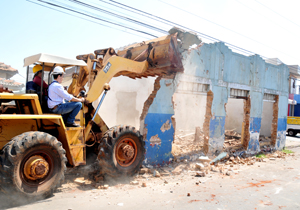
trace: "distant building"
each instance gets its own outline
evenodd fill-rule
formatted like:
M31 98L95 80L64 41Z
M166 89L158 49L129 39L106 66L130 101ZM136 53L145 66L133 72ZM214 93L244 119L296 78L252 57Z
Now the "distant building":
M22 83L17 82L13 80L11 80L11 76L12 77L19 72L18 71L18 70L11 67L12 66L7 65L2 62L0 62L0 86L2 83L2 85L10 90L15 91L20 91L24 86L24 84Z
M288 65L289 71L290 72L289 79L289 91L288 110L288 115L286 116L300 116L300 67L297 65ZM279 65L283 64L283 62L277 58L271 58L266 60L267 63L270 63L274 65Z

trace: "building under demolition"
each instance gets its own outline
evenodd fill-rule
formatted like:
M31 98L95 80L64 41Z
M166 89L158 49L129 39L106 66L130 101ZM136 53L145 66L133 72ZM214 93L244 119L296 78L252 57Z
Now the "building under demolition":
M112 91L108 96L100 111L105 120L114 124L128 123L129 118L133 120L131 124L141 128L146 144L146 163L153 164L162 164L172 160L174 153L171 147L183 140L178 133L189 130L195 132L196 127L200 128L201 140L200 151L210 155L216 155L224 150L225 129L235 130L238 135L240 143L237 148L244 153L258 153L264 144L274 149L281 149L285 146L287 116L289 92L289 69L285 64L275 65L268 63L258 55L246 56L234 52L221 42L212 44L202 43L195 35L175 29L171 29L170 33L178 32L179 44L184 71L181 73L134 81L128 78L114 78L111 82ZM190 142L189 148L200 146ZM267 138L267 142L261 143L262 136ZM115 114L106 110L117 109ZM122 117L118 110L127 114ZM124 102L131 106L124 106ZM194 139L195 135L189 135Z

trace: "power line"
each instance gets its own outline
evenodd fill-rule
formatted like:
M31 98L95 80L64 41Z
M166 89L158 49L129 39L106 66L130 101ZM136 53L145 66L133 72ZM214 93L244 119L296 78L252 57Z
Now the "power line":
M142 31L129 27L109 21L103 19L81 12L68 8L55 4L41 0L36 0L42 2L46 4L50 4L49 5L63 9L76 13L89 17L95 19L105 22L109 23L110 24L116 25L120 27L124 27L124 28L128 29L141 33L157 38L158 37L154 35L146 32Z
M102 8L113 11L118 14L126 15L127 17L139 19L137 20L141 21L141 19L135 16L138 15L142 15L138 13L131 10L129 10L125 8L111 3L103 0L98 0L101 2L110 5L115 6L113 7L108 7L102 4L97 3L89 1L90 3L94 3L92 4ZM145 17L149 18L147 19L143 19L143 23L152 24L153 22L153 18L151 18L151 19L146 16ZM159 27L157 26L159 25L155 24L156 27ZM119 8L123 9L121 10L117 9ZM167 30L166 32L165 30L166 34L168 34ZM165 23L162 24L166 25ZM163 29L164 31L164 28L160 28ZM151 22L149 21L150 19L151 21ZM163 27L165 26L160 26Z
M187 11L181 8L175 6L171 4L165 2L161 0L159 0L159 1L164 3L177 9L185 12L195 16L199 18L203 19L218 26L235 33L246 38L258 43L271 49L276 50L276 51L284 54L294 58L294 57L284 52L278 50L265 44L248 37L241 34L230 29L218 24L206 19L195 14Z
M98 0L100 1L114 6L131 12L135 12L135 14L138 14L151 19L167 25L178 26L194 32L201 35L205 38L209 40L215 41L219 41L223 42L227 45L236 50L246 54L256 54L252 52L239 47L226 42L220 40L210 36L194 30L178 24L151 14L143 11L115 1L114 0L110 0L113 4L109 2L106 2L102 0ZM67 10L73 12L92 18L97 19L103 21L103 20L92 15L88 15L82 12L55 4L41 0L38 0L38 1ZM73 2L77 4L82 5L82 4L89 8L99 10L97 9L103 10L99 8L76 0L70 0L68 1ZM147 25L145 27L161 32L162 31L166 33L168 33L162 29L155 27L152 26L148 24L144 24L143 22L139 21L135 21L135 20L131 18L135 22L140 22L140 24L145 25ZM114 24L118 26L120 26L120 24L116 24L111 22L111 21L104 20L106 22L110 24ZM124 16L121 17L124 17L120 19L123 19L128 20L128 18ZM143 32L149 35L151 35L149 33ZM266 58L268 58L264 56L260 57ZM131 10L129 10L125 8L129 8ZM64 13L70 15L72 15L68 13ZM124 28L132 28L124 26L126 27ZM134 30L139 32L141 32L138 30ZM112 13L108 11L107 11L105 12ZM152 36L156 37L155 36L151 34ZM164 3L166 2L161 1ZM90 21L93 22L95 21Z
M76 0L67 0L69 1L95 10L100 11L113 16L127 21L132 22L134 23L150 29L155 30L162 33L167 34L168 32L164 30L148 24L146 24L140 21L120 15L111 12L100 8L83 2Z
M127 33L133 35L146 39L148 39L148 37L140 36L140 35L128 32L129 31L122 30L118 28L113 27L103 24L100 23L89 19L74 15L75 14L68 13L61 10L56 9L51 7L45 6L47 5L40 4L36 2L34 2L30 0L25 0L27 1L34 4L50 9L58 12L72 16L77 18L91 22L102 26L116 30Z
M299 27L300 27L300 25L299 25L296 23L285 17L279 13L270 8L256 0L255 0L256 2L265 7L271 11L285 19Z
M241 52L248 54L257 54L255 53L250 51L239 47L226 42L219 39L213 37L200 32L187 27L176 23L165 19L154 15L146 12L129 6L115 1L114 0L110 0L110 1L123 6L139 12L143 14L144 14L148 15L161 21L163 21L167 23L168 25L175 26L191 31L195 33L196 33L204 38L205 38L211 41L222 42L223 42L232 48L233 48ZM104 0L100 0L98 1L102 1ZM142 15L144 16L146 15Z
M246 7L256 13L260 15L271 22L283 29L287 31L291 34L298 38L298 36L294 34L293 33L293 32L288 30L280 25L274 21L268 18L264 15L258 12L252 8L243 3L238 0L234 0L237 2L241 4L245 7Z

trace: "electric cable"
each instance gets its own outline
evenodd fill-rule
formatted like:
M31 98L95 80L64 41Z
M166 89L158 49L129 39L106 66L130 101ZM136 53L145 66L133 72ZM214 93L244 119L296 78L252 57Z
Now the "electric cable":
M179 10L183 11L197 17L205 20L216 25L218 25L218 26L230 31L238 34L244 37L260 44L276 51L282 53L291 57L294 58L293 56L281 51L267 45L265 45L265 44L250 38L239 33L225 27L211 21L204 18L193 13L187 11L181 8L175 6L169 3L167 3L161 0L159 0L159 1L164 3Z
M223 42L231 48L247 55L248 54L257 54L255 53L250 51L242 48L223 41L208 35L202 33L181 25L154 15L143 11L115 1L113 0L109 0L115 4L101 0L98 1L100 1L114 6L128 11L133 12L135 11L135 14L143 15L145 17L150 18L150 16L153 21L153 17L156 19L154 20L167 25L177 26L191 31L197 34L202 36L202 37L211 41L214 41ZM72 9L53 4L49 2L46 2L42 0L36 0L53 6L55 6L61 8L83 15L96 19L100 19L100 21L104 21L110 24L114 24L110 21L104 20L91 15L88 15ZM119 15L116 16L116 17L127 20L130 19L130 23L133 20L134 23L138 22L143 26L153 30L157 30L159 32L168 33L168 32L164 30L144 23L140 21L135 21L134 19L123 16L119 17ZM68 0L68 1L76 3L80 5L84 5L89 8L98 10L98 9L102 10L103 9L75 0ZM146 33L148 32L143 32L145 34L156 37L152 34ZM140 30L139 30L133 30L140 33L142 32ZM263 58L267 58L267 57L259 55ZM120 24L116 24L114 25L120 26ZM169 4L164 2L160 0L162 2L166 4ZM128 29L132 30L129 26ZM126 9L124 8L129 8L130 10ZM136 13L137 10L140 13ZM111 12L107 11L105 11L109 13ZM67 14L71 15L72 14L66 13ZM103 24L98 23L98 24L103 25ZM104 25L104 26L109 27L109 26ZM286 54L287 53L281 52L282 53ZM122 26L126 28L126 27L122 25ZM277 51L279 50L273 49ZM181 8L176 8L179 9ZM90 21L93 22L95 21ZM230 30L232 29L227 29Z
M256 2L265 7L271 11L285 19L299 27L300 27L300 25L299 25L296 23L290 20L279 13L270 8L256 0L255 0Z
M162 33L167 34L168 32L164 30L148 24L143 23L139 21L120 15L117 14L100 8L83 2L76 0L69 0L67 1L73 2L80 5L96 10L110 15L114 16L118 18L120 18L124 20L132 22L136 24L138 24L144 27L145 27L158 31Z
M37 0L37 1L42 2L46 4L50 4L49 5L63 9L76 13L92 18L98 20L111 24L126 28L127 29L128 29L141 33L157 38L158 38L158 37L154 35L147 32L146 32L129 27L109 21L108 21L104 19L100 18L81 12L68 8L55 4L41 0Z
M253 54L257 54L255 53L250 51L234 45L221 40L205 34L187 27L184 26L171 21L165 19L154 15L146 12L129 6L118 2L113 0L110 0L110 1L115 3L132 9L143 13L155 18L159 19L159 20L167 22L170 25L179 27L193 32L196 33L204 38L205 38L211 41L218 42L223 42L229 46L239 51L241 51L245 53ZM103 0L98 0L101 1Z
M287 29L283 27L277 23L272 20L268 18L264 15L258 12L252 8L243 3L238 0L234 0L239 3L245 7L260 15L269 21L283 29L287 31L291 34L298 38L298 36L294 34L292 33L294 32L290 31Z

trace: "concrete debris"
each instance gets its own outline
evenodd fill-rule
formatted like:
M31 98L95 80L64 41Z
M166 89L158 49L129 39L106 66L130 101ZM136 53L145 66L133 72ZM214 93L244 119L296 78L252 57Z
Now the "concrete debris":
M223 152L220 154L214 159L210 162L210 164L215 163L222 160L223 159L227 156L227 153L225 152Z
M185 156L187 156L198 155L202 153L204 142L204 135L202 131L197 135L198 140L196 142L195 139L195 132L185 131L176 131L175 136L175 140L173 141L172 148L172 155L173 155L175 159L181 159Z
M173 175L179 175L186 166L187 165L182 164L180 165L178 165L172 172Z
M164 176L170 176L170 173L164 171L159 173L161 174L159 175Z
M75 183L80 185L84 185L85 183L84 177L79 177L74 180Z
M196 163L195 168L199 170L204 170L205 168L205 166L201 163Z
M185 31L176 27L173 27L173 28L169 30L170 35L171 34L178 33L178 39L182 40L181 41L181 48L185 50L189 49L189 47L195 44L197 45L201 43L203 41L196 35L198 34L193 34L195 33Z
M196 174L197 177L205 177L205 172L201 171L197 171Z
M160 177L161 176L159 172L156 170L153 171L153 176L156 177Z
M229 172L228 170L226 173L227 176L230 176L231 174L230 170Z
M141 168L139 172L139 174L142 174L140 175L144 174L149 173L149 169L147 168Z
M201 162L210 162L211 160L206 156L201 156L197 159Z
M139 185L139 182L137 181L132 181L131 180L130 185Z
M101 175L94 175L94 178L95 182L102 182L104 179L105 178Z
M250 167L256 163L258 167L264 167L265 162L275 161L280 159L284 159L288 156L294 156L294 154L287 154L281 151L275 151L272 153L263 151L255 156L250 156L250 154L242 155L238 155L227 152L222 153L211 161L207 156L198 156L193 160L185 158L178 162L174 159L169 165L161 166L154 166L148 165L140 169L139 174L132 181L128 182L131 185L141 185L138 187L147 187L149 179L155 184L163 182L164 186L171 183L170 179L174 179L174 176L178 175L191 173L192 177L195 181L196 185L206 182L200 178L195 177L204 177L211 178L215 174L219 174L227 176L231 176L238 173L242 167ZM109 189L109 185L104 182L108 181L104 179L103 175L91 175L88 180L85 176L79 176L75 170L70 176L74 177L71 184L68 183L68 187L61 186L64 189L78 187L90 187L89 184L97 189ZM122 189L124 184L120 184L120 188ZM162 179L158 179L155 177L163 177Z

